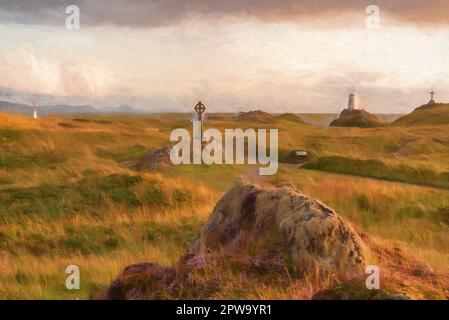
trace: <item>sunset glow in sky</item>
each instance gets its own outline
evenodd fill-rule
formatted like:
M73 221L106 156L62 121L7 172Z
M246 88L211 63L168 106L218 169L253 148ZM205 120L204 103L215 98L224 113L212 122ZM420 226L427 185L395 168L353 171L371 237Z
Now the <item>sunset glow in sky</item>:
M379 29L370 30L365 27L367 1L307 1L223 1L221 6L202 0L168 1L33 1L18 1L0 0L0 99L27 103L33 98L40 104L56 103L91 104L100 107L128 104L149 110L186 111L199 99L205 101L211 111L239 111L258 107L270 112L337 112L345 106L347 94L352 90L358 91L364 108L381 113L398 113L407 112L429 100L429 89L437 90L436 100L449 101L449 20L441 12L449 12L447 1L376 1L380 9L381 24ZM78 4L81 12L81 30L68 30L65 26L65 7L70 4Z

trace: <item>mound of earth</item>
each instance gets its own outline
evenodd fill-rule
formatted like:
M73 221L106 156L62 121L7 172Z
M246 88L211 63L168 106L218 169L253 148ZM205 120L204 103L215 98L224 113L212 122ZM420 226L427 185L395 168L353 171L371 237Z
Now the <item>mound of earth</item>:
M341 113L338 119L333 120L330 124L330 126L337 127L352 127L369 128L378 127L383 125L383 120L379 117L364 110L354 110L344 109Z
M237 115L237 120L244 121L248 121L262 123L268 123L272 122L276 119L273 115L263 111L259 110L253 110L255 111L244 112L240 112L238 116Z
M276 119L280 120L284 120L298 123L305 124L305 123L301 117L295 114L291 113L286 113L276 116Z
M129 164L130 166L138 170L147 170L152 171L167 167L172 165L170 158L170 152L172 145L170 144L150 152L142 158Z
M133 168L137 170L154 171L171 166L173 165L170 158L170 153L172 148L175 143L171 143L160 148L149 152L143 157L140 159L124 163L124 165ZM209 143L204 141L202 141L202 149ZM192 146L190 152L193 153Z
M222 287L236 281L236 276L226 278L227 272L219 271L231 266L238 269L240 274L256 274L258 279L272 279L288 270L292 270L285 282L291 281L290 276L309 274L320 272L343 276L363 275L367 253L365 245L354 229L334 211L321 203L306 196L291 188L263 187L241 181L229 190L217 204L200 234L185 254L174 267L164 267L154 263L143 263L127 267L119 278L113 282L101 298L112 299L180 299L216 298ZM280 287L284 285L282 280L278 280Z
M439 103L435 103L433 104L428 104L421 106L417 108L412 112L396 120L393 125L403 126L424 125L432 125L449 124L449 104Z

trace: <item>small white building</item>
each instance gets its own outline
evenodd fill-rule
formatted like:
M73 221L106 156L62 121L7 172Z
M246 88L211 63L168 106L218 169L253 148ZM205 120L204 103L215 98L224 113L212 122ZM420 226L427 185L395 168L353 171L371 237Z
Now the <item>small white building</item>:
M308 155L307 151L304 151L300 150L302 151L297 151L295 152L296 156L305 157Z

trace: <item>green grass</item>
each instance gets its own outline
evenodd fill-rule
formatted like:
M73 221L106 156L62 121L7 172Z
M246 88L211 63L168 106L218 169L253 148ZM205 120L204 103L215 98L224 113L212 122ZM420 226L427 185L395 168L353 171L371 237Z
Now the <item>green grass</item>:
M141 145L137 144L130 147L126 147L116 148L108 150L101 150L98 152L99 156L111 159L119 163L132 160L135 160L143 156L148 152L148 148Z
M448 268L449 248L447 244L449 240L448 228L449 206L449 191L444 189L436 189L370 179L362 177L358 178L350 176L307 170L301 170L291 167L282 167L280 173L282 181L292 183L302 192L322 201L354 224L362 228L370 235L394 242L399 242L412 250L418 249L428 252L427 261L436 264L440 267Z
M123 162L135 160L149 151L167 144L171 129L183 127L191 130L190 115L172 115L140 117L99 116L78 118L56 117L43 118L36 122L24 118L20 126L0 127L0 265L0 298L49 299L90 298L106 286L128 265L146 261L172 266L185 251L204 225L219 197L240 177L260 183L273 183L277 185L294 185L302 192L322 201L371 236L408 248L418 258L437 268L448 270L449 248L449 204L448 177L443 173L449 171L449 150L446 126L386 127L372 129L316 127L284 120L263 124L235 121L228 114L207 122L207 126L217 128L279 128L280 162L298 163L293 151L307 150L310 171L282 163L277 176L259 177L258 166L198 165L183 165L165 168L157 172L136 172L125 166ZM276 281L262 292L256 277L248 284L251 288L229 287L222 290L223 298L298 297L294 287L281 286ZM76 263L81 269L81 290L76 292L65 289L65 266ZM73 127L60 127L61 122L77 125ZM423 185L434 185L441 189L428 188ZM414 185L393 182L408 182Z
M112 124L113 122L112 120L102 119L97 120L95 119L78 118L74 118L73 121L77 122L86 123L104 124Z
M405 126L410 126L435 125L448 124L449 120L449 104L437 104L429 108L425 108L415 111L396 120L392 125Z
M449 189L449 172L436 172L432 169L423 167L415 168L404 165L388 165L381 160L371 159L365 160L333 156L335 157L325 157L319 158L303 166L303 168L324 171L362 176L391 181L395 181L437 187Z
M35 167L51 167L62 162L66 159L65 155L57 152L58 151L48 151L40 152L29 154L25 154L19 151L12 152L0 154L0 169L24 168Z
M80 213L89 215L100 216L117 204L124 210L132 210L140 206L175 207L192 201L192 195L190 190L174 189L172 193L168 194L153 180L144 180L141 176L117 174L106 176L98 176L89 172L89 176L71 184L59 185L41 185L29 188L7 188L0 191L0 218L4 221L16 221L21 215L36 216L41 218L52 219ZM139 189L144 189L142 193Z
M7 141L11 141L19 139L22 135L22 132L18 130L9 128L0 128L0 143Z

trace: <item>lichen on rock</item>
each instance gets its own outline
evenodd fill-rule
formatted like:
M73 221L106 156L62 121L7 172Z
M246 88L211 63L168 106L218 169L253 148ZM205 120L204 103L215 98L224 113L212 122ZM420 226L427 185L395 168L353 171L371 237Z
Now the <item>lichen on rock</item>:
M210 251L219 250L224 253L250 254L256 247L259 254L263 254L264 250L271 253L275 252L283 254L286 260L290 259L294 267L308 271L312 271L316 268L333 273L360 272L365 266L367 251L363 242L351 226L334 211L323 204L291 188L267 188L240 181L223 196L216 206L201 233L191 247L189 252L196 255L203 255Z

